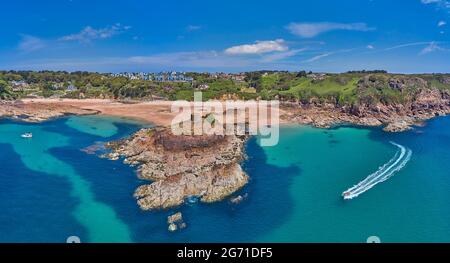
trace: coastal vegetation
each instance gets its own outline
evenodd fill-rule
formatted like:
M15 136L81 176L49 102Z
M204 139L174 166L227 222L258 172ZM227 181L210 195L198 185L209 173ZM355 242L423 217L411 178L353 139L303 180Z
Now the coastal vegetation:
M30 71L0 71L0 99L7 100L30 97L77 98L98 98L148 100L162 99L173 100L181 99L186 100L192 100L195 91L202 91L204 100L229 98L236 99L279 99L283 101L298 101L305 104L312 103L330 103L341 106L351 106L363 103L374 104L380 102L384 104L395 103L403 103L412 99L417 92L423 89L438 89L446 92L450 91L450 74L423 74L411 75L389 74L384 71L355 71L338 74L315 73L302 71L298 72L274 71L258 71L235 74L215 73L185 73L191 81L161 81L136 78L125 75L87 72L43 71L38 72Z
M1 79L0 80L0 99L4 100L13 99L14 97L14 96L7 82Z

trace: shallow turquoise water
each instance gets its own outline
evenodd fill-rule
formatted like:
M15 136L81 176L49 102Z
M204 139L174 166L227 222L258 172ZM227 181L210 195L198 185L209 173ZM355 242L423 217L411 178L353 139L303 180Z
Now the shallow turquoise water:
M1 217L2 222L10 221L5 226L9 226L17 217L15 210L28 210L27 213L31 214L28 219L35 222L29 227L40 229L51 228L55 217L70 218L72 222L67 222L68 226L63 222L59 223L61 233L72 224L77 224L73 229L80 228L76 232L83 231L86 239L92 242L132 242L131 235L128 225L121 220L111 206L99 200L92 188L90 180L77 172L73 164L61 160L59 154L52 154L52 150L59 149L72 149L78 152L82 148L94 142L91 138L68 132L68 127L103 138L112 137L118 133L119 127L114 124L123 120L106 117L101 119L97 116L90 116L86 117L75 117L48 122L41 124L30 124L16 123L4 120L0 127L0 142L2 146L2 165L8 167L10 158L16 158L14 166L7 169L13 172L1 172L1 181L6 180L11 184L21 184L13 179L28 180L23 176L24 172L30 177L41 176L42 182L34 184L27 183L30 188L25 191L32 191L31 200L20 200L22 196L20 192L16 192L18 200L13 200L6 194L9 189L3 189L4 198L1 205L5 213ZM58 186L49 187L46 183L46 179L52 180L56 178L61 179L66 184L63 189L53 189ZM71 199L72 207L69 213L61 214L59 209L63 210L64 205L59 199ZM47 202L43 205L53 206L54 211L33 208L33 202L39 203L43 199ZM62 190L62 196L53 196L51 200L46 194L55 190ZM22 237L12 235L11 239L3 234L4 241L22 241ZM92 125L99 124L94 133L85 128L87 123ZM33 139L24 139L19 136L28 132L33 133ZM28 241L46 240L45 237L24 237ZM95 169L103 169L93 166L89 176L96 176ZM6 154L5 150L13 151L12 157ZM55 202L59 203L60 207L54 207ZM16 207L16 202L23 206ZM74 165L85 165L80 162ZM28 201L24 206L22 201ZM26 232L22 229L17 232ZM9 228L6 232L13 231ZM75 126L79 123L83 126ZM72 140L76 138L78 142ZM13 213L8 213L11 209ZM16 228L21 228L17 224ZM48 240L56 242L58 240ZM17 163L21 164L17 167Z
M273 147L260 147L256 139L250 140L246 147L249 159L242 164L252 179L240 193L248 193L248 199L236 206L226 201L214 204L189 204L173 210L146 212L139 210L132 196L136 187L144 183L137 178L134 169L121 163L98 158L79 150L96 143L119 139L132 133L144 125L133 121L110 117L85 116L62 118L38 124L30 124L0 120L0 212L0 242L64 242L68 236L78 235L83 242L335 242L365 242L367 237L377 235L385 242L450 242L450 173L447 168L450 161L450 118L435 119L425 127L401 134L389 134L376 129L365 129L354 127L342 127L326 130L302 126L282 127L279 145ZM411 149L413 153L411 161L393 177L352 200L344 201L341 196L342 192L365 178L394 156L397 150L389 141L393 141ZM182 211L188 228L175 234L167 232L166 217L176 211ZM32 132L34 136L30 141L19 136L26 132Z
M139 122L131 119L115 117L94 115L87 117L78 117L68 118L65 124L68 126L81 132L101 137L106 138L116 135L119 131L118 127L116 125L117 122L124 124L139 125Z
M450 187L450 175L447 169L450 157L448 131L439 130L449 124L448 119L441 119L430 123L423 134L412 132L396 135L384 133L377 130L370 130L345 127L327 131L304 127L285 128L279 147L265 149L268 161L271 165L280 166L294 165L300 167L300 175L295 177L288 190L294 203L291 215L284 223L263 237L262 241L313 242L364 242L368 236L379 236L384 242L430 242L449 241L450 225L450 212L448 191ZM389 160L398 149L387 142L392 140L413 149L412 159L403 169L387 181L378 185L353 200L345 201L339 196L342 192L363 179ZM443 136L436 141L437 134Z

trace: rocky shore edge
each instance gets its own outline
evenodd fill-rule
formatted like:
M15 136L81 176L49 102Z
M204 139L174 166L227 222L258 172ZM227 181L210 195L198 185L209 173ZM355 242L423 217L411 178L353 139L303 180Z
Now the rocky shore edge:
M312 99L308 101L281 101L280 106L280 120L284 123L294 123L310 125L321 128L328 128L338 125L346 124L362 126L384 126L384 130L388 132L400 132L408 130L417 125L422 126L426 120L439 116L450 115L450 94L447 90L433 89L422 89L402 103L394 103L370 102L353 105L340 105L336 103L323 102ZM62 101L46 100L28 101L19 101L0 101L0 116L30 122L39 122L67 115L90 115L94 114L127 115L119 102L109 102L108 110L105 114L94 106L102 103L95 102L87 103L83 100L66 102ZM129 109L137 119L152 116L152 120L161 125L171 125L164 122L172 119L170 115L170 104L162 104L154 107L146 104L134 109ZM155 117L163 113L166 114L163 121Z
M106 147L113 150L104 157L114 160L124 158L124 163L138 167L138 177L150 182L141 186L135 191L134 195L140 208L144 210L165 209L180 206L189 199L196 199L208 203L220 201L230 196L248 183L249 178L240 165L241 161L245 159L244 147L247 136L219 136L215 135L187 136L176 136L172 134L169 128L158 127L142 129L130 137L122 140L108 143Z
M20 101L0 101L0 117L4 117L8 118L15 119L27 122L42 122L47 120L64 116L69 115L89 115L98 114L98 111L93 110L83 109L69 105L58 105L43 103L34 103L30 104L24 103Z
M384 126L383 130L389 132L401 132L409 130L414 126L422 126L424 122L435 117L449 115L450 113L450 94L446 91L435 89L427 89L421 91L406 103L393 103L385 104L381 103L369 104L371 103L352 106L339 106L335 104L312 101L307 103L297 102L282 102L281 107L283 114L279 117L286 122L304 124L310 125L321 128L330 128L337 125L345 124L349 124L361 126Z

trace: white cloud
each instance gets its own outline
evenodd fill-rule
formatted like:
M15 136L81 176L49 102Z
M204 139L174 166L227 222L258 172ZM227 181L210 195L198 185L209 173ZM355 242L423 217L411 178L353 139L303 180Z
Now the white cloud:
M255 62L255 61L238 57L228 56L222 53L223 52L211 51L187 52L162 53L145 56L135 56L123 59L120 60L120 63L137 65L141 65L161 67L174 67L178 68L180 67L189 68L214 68L225 67L248 66ZM250 61L254 61L251 64Z
M248 44L230 47L225 50L225 54L231 55L254 54L260 54L272 52L279 52L286 51L289 49L284 40L282 39L276 39L278 40L262 41L257 41L253 44Z
M442 27L446 25L447 24L446 21L439 21L438 23L438 27Z
M186 27L186 31L190 32L195 31L202 29L202 26L196 25L189 25Z
M435 42L431 42L430 44L423 49L422 50L420 53L420 55L423 55L437 51L444 51L445 49L441 47Z
M309 63L317 61L321 59L329 56L333 54L334 53L329 52L331 53L326 53L319 55L313 57L305 61L305 62Z
M415 46L419 46L428 45L432 43L433 42L412 42L414 43L410 43L402 44L390 47L384 49L384 51L389 51L402 48Z
M45 48L47 45L45 41L37 37L29 35L22 35L22 38L18 46L18 49L24 52L31 52L39 50Z
M374 54L372 53L387 52L394 50L407 48L418 47L422 46L421 51L418 53L421 55L427 54L436 51L449 51L449 49L443 48L438 45L448 43L446 42L427 41L429 42L414 42L402 44L397 45L385 48L372 51L369 51L369 53ZM418 50L416 49L410 49L413 50Z
M352 52L360 48L351 48L349 49L344 49L328 52L315 56L307 60L306 60L302 62L311 63L317 61L330 56L339 54Z
M374 49L374 46L372 45L367 45L367 49Z
M55 70L63 70L74 71L78 70L97 71L121 71L125 68L131 71L154 70L222 70L226 69L234 71L237 70L261 70L266 68L285 70L289 67L293 69L298 68L298 63L293 64L283 61L283 59L300 53L300 50L292 50L292 53L283 54L284 52L263 54L262 56L231 56L224 53L225 52L210 50L212 51L195 51L164 53L159 53L148 55L125 57L106 57L84 58L68 58L22 61L18 64L10 66L13 68L40 70L44 69ZM277 55L280 54L280 57L271 57L271 55Z
M123 33L123 32L128 30L132 27L122 25L118 23L115 25L103 28L96 29L90 26L85 27L83 30L78 33L65 36L62 37L58 40L67 41L76 41L86 43L99 39L107 39L119 34Z
M307 48L303 48L301 49L296 49L283 52L276 53L265 55L262 60L264 62L270 62L277 61L289 58L297 55L307 50Z
M421 0L421 3L424 4L428 5L433 4L437 5L439 8L450 9L450 1L448 0Z
M425 4L439 3L443 1L441 0L421 0L422 3Z
M368 27L366 23L348 23L350 24L340 23L321 22L317 23L292 23L287 26L287 29L293 34L305 38L311 38L326 32L338 30L357 31L368 31L375 30L375 28Z

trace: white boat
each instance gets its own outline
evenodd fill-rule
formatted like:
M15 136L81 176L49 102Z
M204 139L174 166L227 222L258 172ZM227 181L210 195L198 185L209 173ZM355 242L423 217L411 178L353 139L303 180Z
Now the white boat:
M24 133L26 134L22 134L21 137L24 138L32 138L33 136L33 134L31 133Z
M347 191L343 193L342 196L345 200L350 199L351 199L351 192Z

